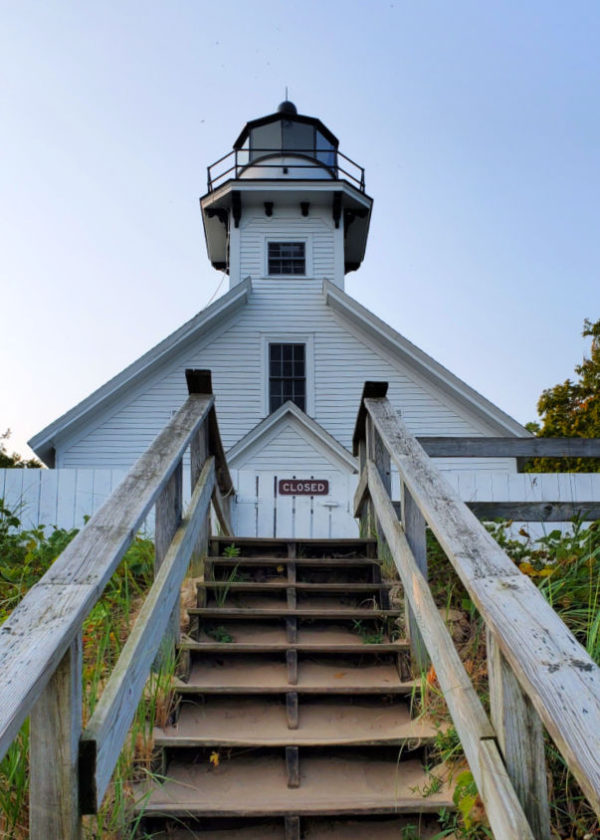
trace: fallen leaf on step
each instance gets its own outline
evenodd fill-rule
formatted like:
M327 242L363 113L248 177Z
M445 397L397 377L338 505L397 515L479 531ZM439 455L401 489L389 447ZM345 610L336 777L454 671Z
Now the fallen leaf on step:
M210 755L209 760L210 764L212 764L215 768L219 766L220 756L219 758L219 753L215 751L213 751Z

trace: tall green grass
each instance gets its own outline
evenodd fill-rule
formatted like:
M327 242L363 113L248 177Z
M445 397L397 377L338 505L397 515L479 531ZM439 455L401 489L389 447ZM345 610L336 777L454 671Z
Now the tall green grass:
M575 519L566 532L555 529L538 538L532 538L525 527L515 536L511 522L497 522L488 526L492 535L522 572L530 577L544 596L596 663L600 665L600 521L587 524ZM428 555L432 590L439 608L457 611L461 616L455 641L466 668L484 703L488 703L484 634L484 625L462 584L433 535L428 534ZM600 836L600 824L554 744L547 735L546 740L546 755L553 838L568 840L589 840ZM458 819L456 837L485 837L485 825L466 830L464 822ZM434 712L439 715L439 698L432 696ZM439 756L444 758L447 750L439 750Z
M83 721L89 720L135 619L136 613L153 579L154 545L150 539L136 537L98 602L83 624ZM152 772L153 752L153 727L165 723L171 698L171 684L175 666L173 657L164 657L160 668L149 680L115 772L111 786L98 815L84 819L84 837L96 840L127 840L136 836L137 821L131 819L133 796L132 782ZM7 508L0 498L0 623L5 620L26 593L40 578L77 533L77 529L68 530L53 528L47 536L44 528L23 529L17 513ZM0 840L24 840L28 839L29 751L29 725L27 721L0 764Z

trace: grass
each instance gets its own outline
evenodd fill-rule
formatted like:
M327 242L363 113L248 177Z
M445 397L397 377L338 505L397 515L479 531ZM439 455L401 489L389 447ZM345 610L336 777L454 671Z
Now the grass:
M102 691L134 622L145 593L153 581L154 545L151 540L136 537L102 595L83 624L83 725L92 715ZM113 777L111 785L98 815L84 818L83 837L92 840L133 840L138 828L135 820L131 820L133 797L132 783L152 773L154 753L152 736L154 725L164 725L171 705L171 682L175 668L174 655L162 658L159 670L150 677ZM34 585L78 531L54 528L47 536L42 527L28 530L22 528L17 514L7 509L0 498L0 623L13 611L30 587ZM0 839L5 840L24 840L28 839L29 726L27 721L0 764Z

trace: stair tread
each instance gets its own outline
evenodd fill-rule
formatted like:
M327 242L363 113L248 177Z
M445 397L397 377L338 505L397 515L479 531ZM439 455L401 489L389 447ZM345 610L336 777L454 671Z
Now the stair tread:
M271 826L254 826L230 829L218 829L196 830L192 828L170 829L166 832L151 833L152 840L193 840L197 838L208 840L285 840L285 829L283 823ZM330 840L334 840L333 835Z
M136 786L137 799L141 796L140 807L146 816L156 814L220 816L233 815L253 816L276 815L387 813L432 813L443 807L453 808L452 798L445 785L426 796L421 792L431 786L431 780L417 760L387 761L347 758L305 757L300 762L301 787L288 789L285 761L277 756L255 756L223 760L216 768L208 763L196 764L175 760L169 764L166 781L162 784L147 782Z
M359 639L353 643L340 644L324 643L301 644L282 641L277 643L219 642L214 641L186 642L179 645L182 650L198 651L216 653L234 652L258 653L281 652L289 650L296 650L300 652L329 653L371 654L376 655L382 653L399 653L407 649L407 643L403 642L364 643Z
M281 580L257 581L204 581L197 584L198 590L211 589L222 589L244 591L279 590L286 590L291 587L300 591L315 592L369 592L389 589L390 584L380 583L359 583L349 582L333 583L289 582L286 578Z
M327 538L279 537L251 537L235 536L231 537L218 535L210 538L213 544L234 545L239 548L245 546L252 547L258 545L265 545L280 546L285 549L291 545L321 546L326 545L330 547L340 546L344 547L351 546L357 546L362 547L370 545L376 545L376 539L371 537Z
M275 649L286 649L290 648L319 650L324 648L334 650L340 647L354 647L359 646L367 650L374 649L388 649L391 645L393 649L402 650L408 648L408 642L404 639L391 642L384 636L384 643L381 645L365 643L356 631L343 626L330 626L325 628L299 627L296 644L290 644L287 640L285 629L281 626L271 626L254 623L233 625L226 623L221 627L233 637L233 642L226 644L255 645L264 647L271 646ZM204 645L225 646L206 633L205 628L201 628L198 641L186 641L179 646L185 649L205 649Z
M375 706L371 703L309 702L300 704L298 729L288 729L285 705L280 702L241 699L219 698L217 703L195 704L183 703L176 725L154 730L156 746L313 746L373 744L401 744L412 742L416 745L435 736L436 728L429 722L411 719L408 707L403 703Z
M403 830L418 825L419 840L432 840L435 836L439 837L440 825L434 818L425 816L420 819L408 816L388 818L384 821L364 819L360 820L326 820L317 818L306 822L303 826L303 837L307 840L401 840ZM189 828L171 830L167 833L152 834L153 840L191 840L205 838L205 840L285 840L285 829L282 822L276 825L266 825L241 828L202 831ZM452 834L446 840L456 840Z
M286 589L278 588L269 592L261 591L247 592L226 591L220 601L213 597L209 598L205 609L270 610L288 610L286 599ZM380 609L372 605L372 597L361 598L361 593L332 593L324 594L312 593L308 596L300 592L298 596L297 610L310 610L322 612L335 613L353 610ZM355 604L360 598L362 605Z
M388 664L374 664L358 667L351 667L313 662L301 662L298 666L298 681L296 685L289 685L286 663L266 662L245 657L242 662L235 658L230 658L223 665L204 661L191 666L188 683L177 682L177 690L182 693L190 693L207 691L222 693L241 691L252 693L265 693L287 691L306 691L313 690L346 691L350 690L355 693L409 693L415 685L415 681L402 682L394 665Z
M391 610L356 608L342 607L335 609L326 608L322 609L309 608L289 609L283 606L276 608L254 608L210 607L196 607L187 609L189 614L207 617L238 617L242 618L257 617L302 617L327 618L370 619L400 617L403 611L398 610Z
M220 555L212 555L207 558L210 563L226 566L249 566L253 565L284 566L291 561L297 566L323 567L352 566L368 566L379 565L379 560L365 556L353 557L320 557L312 558L308 557L294 558L256 555L251 557L227 557Z

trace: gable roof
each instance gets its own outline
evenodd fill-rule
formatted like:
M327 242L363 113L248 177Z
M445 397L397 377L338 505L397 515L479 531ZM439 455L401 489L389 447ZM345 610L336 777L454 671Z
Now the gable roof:
M260 422L227 451L228 464L233 468L242 460L244 455L261 444L266 444L279 428L291 420L296 426L300 426L300 430L303 436L330 461L336 462L350 471L354 472L358 471L357 461L348 450L317 422L291 401L287 401Z
M514 436L530 436L523 426L456 376L443 366L331 282L326 279L323 282L323 294L327 305L381 346L435 387L488 424L492 424L499 432Z
M194 340L200 333L212 328L246 303L251 290L251 279L247 278L204 309L83 400L38 433L27 442L41 459L47 462L53 459L53 439L84 418L88 414L116 396L125 389L131 387L132 383L175 354L187 343Z
M489 426L499 435L529 436L524 427L417 347L355 300L328 280L323 280L323 296L326 304L352 327L383 351L391 361L396 360L415 372L417 376ZM89 417L92 412L102 409L185 347L218 325L246 304L252 290L252 280L248 277L199 313L86 398L31 438L29 445L42 460L53 467L53 449L57 438ZM317 424L321 434L327 436L351 458L350 454L321 427ZM230 450L234 457L244 438ZM315 423L302 412L307 421ZM248 434L253 435L260 424ZM268 423L274 415L262 422Z

